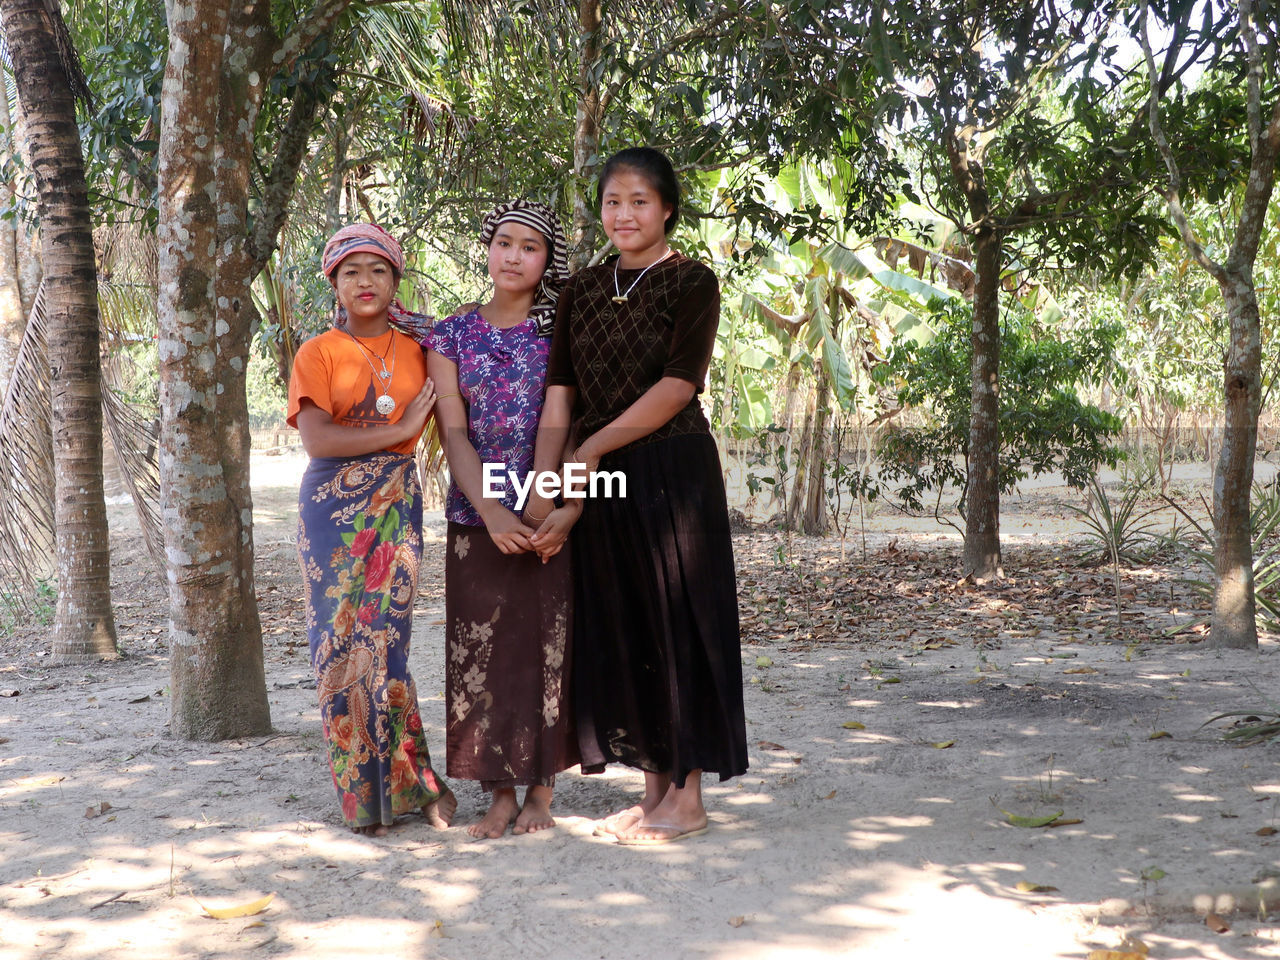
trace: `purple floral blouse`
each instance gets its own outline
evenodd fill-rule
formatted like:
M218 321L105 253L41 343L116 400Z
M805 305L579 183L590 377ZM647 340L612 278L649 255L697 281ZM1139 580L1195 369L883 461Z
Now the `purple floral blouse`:
M530 318L508 329L497 329L475 311L462 315L453 315L435 325L424 345L457 365L459 389L468 409L468 436L482 464L499 464L501 482L492 486L503 491L502 502L514 512L517 496L506 471L514 471L523 485L533 465L534 445L542 407L550 338L537 336L535 321ZM449 521L472 526L483 526L483 521L456 483L451 483L446 502L446 516Z

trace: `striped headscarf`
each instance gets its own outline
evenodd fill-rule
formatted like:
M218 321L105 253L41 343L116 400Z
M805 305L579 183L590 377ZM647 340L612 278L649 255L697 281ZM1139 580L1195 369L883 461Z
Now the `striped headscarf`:
M480 235L481 242L487 247L491 244L497 229L502 223L514 221L538 231L546 239L548 246L548 261L529 315L534 318L539 336L550 336L553 330L556 304L561 288L569 276L565 238L555 211L543 203L522 199L516 199L495 207L483 220Z
M321 259L322 271L336 289L336 271L343 260L356 253L369 253L377 255L388 261L394 270L397 284L405 271L406 263L402 247L386 230L374 224L361 222L349 225L336 232L325 245ZM399 300L393 299L388 311L390 323L420 341L430 329L433 319L425 315L408 311ZM339 302L336 307L335 326L345 326L346 312Z

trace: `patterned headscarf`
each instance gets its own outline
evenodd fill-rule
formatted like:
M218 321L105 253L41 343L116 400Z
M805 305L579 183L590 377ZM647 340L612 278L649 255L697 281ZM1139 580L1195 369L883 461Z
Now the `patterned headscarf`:
M561 288L569 276L565 239L557 215L551 207L536 201L518 199L499 205L483 219L479 240L487 247L491 244L498 226L506 222L517 222L540 232L547 241L549 254L546 268L536 292L530 316L534 318L539 336L550 336L553 330L556 304Z
M377 255L388 261L394 270L397 281L404 275L406 264L402 247L386 230L372 223L355 223L340 229L326 243L321 259L322 271L336 289L336 271L341 262L355 253L369 253ZM393 298L388 311L390 323L420 341L430 329L433 318L408 311L399 300ZM335 326L345 326L346 312L339 302L336 308Z

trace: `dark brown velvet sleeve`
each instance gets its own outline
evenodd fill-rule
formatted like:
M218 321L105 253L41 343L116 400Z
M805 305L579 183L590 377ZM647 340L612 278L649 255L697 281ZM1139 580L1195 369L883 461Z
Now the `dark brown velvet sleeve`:
M563 288L557 301L556 315L549 354L546 381L546 386L562 386L577 387L578 381L573 369L570 347L571 339L569 320L576 286L575 278L570 278Z
M686 284L682 286L679 302L672 307L674 328L663 376L676 377L694 383L699 393L703 390L712 356L719 322L720 306L720 294L718 280L713 272L702 263L694 263Z

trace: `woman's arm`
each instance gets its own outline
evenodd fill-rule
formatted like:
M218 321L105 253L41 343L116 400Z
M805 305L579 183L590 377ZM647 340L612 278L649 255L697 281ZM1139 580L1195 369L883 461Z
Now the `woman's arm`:
M306 397L302 401L295 419L305 451L312 458L351 457L391 448L421 434L436 399L434 384L428 377L420 391L409 403L401 418L396 422L368 427L355 427L334 422L331 415Z
M483 470L479 455L469 439L466 406L460 394L456 364L432 349L428 354L427 365L430 378L440 385L441 397L436 410L437 424L452 478L476 510L496 546L506 555L531 550L529 538L534 530L526 526L499 500L483 496Z
M536 437L533 468L535 477L545 473L559 473L568 452L567 447L572 416L572 410L576 397L576 387L552 385L547 388ZM544 521L553 508L551 501L537 495L536 490L531 487L525 509L525 516L540 523Z
M601 457L651 434L663 426L685 408L696 393L696 386L691 382L675 376L664 376L621 414L582 442L568 459L585 464L588 475L597 468Z

